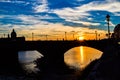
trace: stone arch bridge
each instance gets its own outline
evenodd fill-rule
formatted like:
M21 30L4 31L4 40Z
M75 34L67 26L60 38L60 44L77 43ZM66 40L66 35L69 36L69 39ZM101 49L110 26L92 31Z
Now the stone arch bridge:
M113 40L109 40L106 39L102 40L96 40L80 41L27 41L19 47L21 50L36 50L40 52L42 54L43 54L47 61L49 61L51 63L55 64L55 63L57 64L63 62L64 62L64 56L65 52L72 48L80 46L85 46L94 48L99 50L103 52L104 52L105 48L109 46L110 45L114 44L114 41Z
M112 40L105 39L103 40L95 40L79 41L24 41L20 42L14 41L12 42L0 43L1 44L0 47L1 51L0 49L1 53L0 60L1 58L0 62L3 61L4 57L6 57L7 54L7 59L12 61L16 61L17 57L18 59L18 54L15 52L20 51L32 50L36 50L38 51L42 54L44 55L46 61L51 64L62 64L64 61L64 53L70 49L75 47L82 46L86 46L94 48L99 50L103 52L104 52L105 48L110 45L114 44L114 41Z

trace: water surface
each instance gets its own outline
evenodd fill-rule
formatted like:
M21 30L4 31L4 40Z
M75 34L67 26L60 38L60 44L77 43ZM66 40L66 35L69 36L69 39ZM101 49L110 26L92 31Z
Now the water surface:
M96 59L99 59L101 57L102 53L102 52L96 49L88 47L82 46L78 47L76 47L69 50L64 54L64 59L66 64L70 66L78 69L82 69L86 67L89 63Z
M43 57L43 55L37 51L35 50L31 51L20 51L18 52L19 60L24 69L28 71L29 73L39 71L38 67L37 69L36 67L36 63L34 61L39 58Z

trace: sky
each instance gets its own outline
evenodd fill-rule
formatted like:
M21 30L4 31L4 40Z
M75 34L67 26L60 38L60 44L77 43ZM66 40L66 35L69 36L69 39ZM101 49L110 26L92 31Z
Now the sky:
M120 23L120 9L119 4L120 6L120 0L0 0L0 37L7 37L7 35L11 33L12 29L15 29L16 33L17 32L17 37L24 36L26 37L26 40L32 40L32 35L34 38L34 40L47 40L45 39L54 40L61 40L65 39L65 34L66 32L67 39L77 39L77 38L82 36L85 39L95 39L96 37L95 31L97 31L97 34L100 39L107 37L105 35L107 32L108 28L106 19L106 15L109 14L110 16L110 31L113 32L114 27L118 24Z

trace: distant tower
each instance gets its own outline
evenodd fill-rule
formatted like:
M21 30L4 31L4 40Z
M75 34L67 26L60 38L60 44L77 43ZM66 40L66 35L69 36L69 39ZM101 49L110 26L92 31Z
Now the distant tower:
M13 29L11 33L11 37L12 39L16 39L17 34L16 33L14 29Z

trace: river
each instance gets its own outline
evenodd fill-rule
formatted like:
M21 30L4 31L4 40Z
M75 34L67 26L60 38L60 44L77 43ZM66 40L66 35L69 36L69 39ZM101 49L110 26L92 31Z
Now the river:
M88 64L96 59L98 59L102 56L102 52L93 48L82 46L78 47L76 47L69 50L64 54L64 61L70 68L80 70L84 70L84 69ZM37 51L35 50L33 51L20 51L18 52L19 56L19 60L23 67L27 72L36 72L40 70L36 68L36 64L34 62L36 59L44 57L44 55L43 55ZM40 79L43 80L49 80L47 79L52 80L60 80L58 79L63 80L71 80L73 78L73 80L78 80L74 78L76 77L75 76L73 77L73 75L70 75L66 77L66 75L64 75L64 77L60 75L55 74L51 73L53 74L45 74L45 75L44 79ZM61 79L62 78L64 79Z
M82 46L78 47L76 47L69 50L64 54L64 59L66 64L75 68L79 69L83 69L91 62L96 59L99 59L101 57L102 53L102 52L96 49L88 47Z

